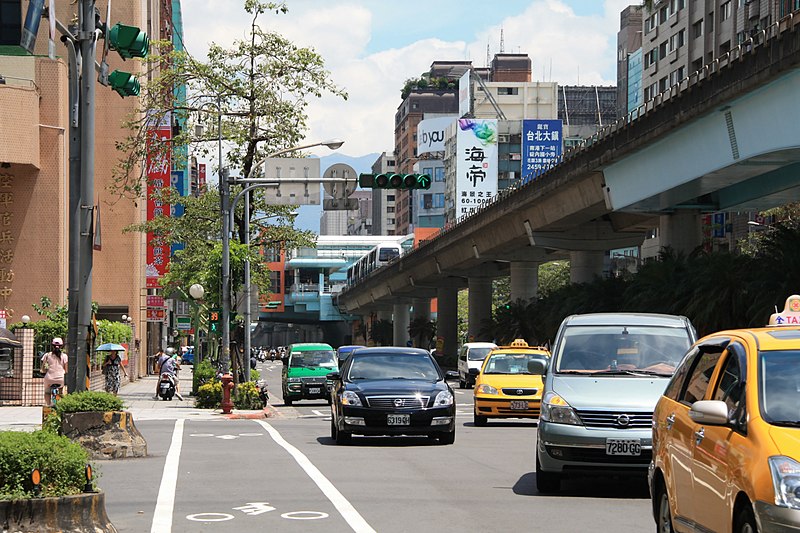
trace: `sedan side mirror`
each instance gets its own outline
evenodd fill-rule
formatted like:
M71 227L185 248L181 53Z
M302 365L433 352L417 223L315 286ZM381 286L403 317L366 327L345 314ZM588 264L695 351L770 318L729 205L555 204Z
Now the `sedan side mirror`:
M547 361L540 359L533 359L528 362L528 372L532 374L539 375L545 375L547 370L548 365Z
M701 424L716 426L723 426L728 425L730 421L727 404L723 401L717 400L701 400L695 402L692 406L689 412L689 417L694 421Z

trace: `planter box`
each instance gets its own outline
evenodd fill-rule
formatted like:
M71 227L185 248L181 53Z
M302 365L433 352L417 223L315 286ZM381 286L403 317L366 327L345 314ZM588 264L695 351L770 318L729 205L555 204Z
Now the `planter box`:
M116 533L117 531L106 514L104 494L99 492L71 496L0 501L0 516L3 520L4 531L11 533L23 532L50 533L63 532L86 533Z
M131 413L123 411L113 411L109 412L88 412L66 413L62 416L62 433L85 448L93 459L110 459L147 456L147 445L145 439L135 426Z

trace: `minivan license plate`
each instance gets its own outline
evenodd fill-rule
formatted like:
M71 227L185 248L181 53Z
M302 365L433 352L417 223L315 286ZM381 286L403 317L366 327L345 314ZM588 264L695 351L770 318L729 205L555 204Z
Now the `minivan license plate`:
M387 425L392 426L406 426L410 425L410 415L406 414L388 414L387 417Z
M520 400L514 401L512 400L510 403L510 409L513 410L527 410L528 408L528 402L526 401L518 401Z
M319 394L321 390L321 388L319 387L314 387L308 389L309 394Z
M637 456L641 455L641 446L640 439L610 439L606 439L606 454L609 455Z

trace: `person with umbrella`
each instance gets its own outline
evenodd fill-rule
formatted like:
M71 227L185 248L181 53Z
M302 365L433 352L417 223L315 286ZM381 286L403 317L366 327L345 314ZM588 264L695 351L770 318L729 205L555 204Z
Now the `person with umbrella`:
M125 349L120 345L101 345L98 350L104 349L111 351L105 359L101 366L103 374L105 375L105 391L112 394L117 395L119 390L121 381L120 376L120 370L124 374L127 379L128 373L122 364L122 360L118 352Z

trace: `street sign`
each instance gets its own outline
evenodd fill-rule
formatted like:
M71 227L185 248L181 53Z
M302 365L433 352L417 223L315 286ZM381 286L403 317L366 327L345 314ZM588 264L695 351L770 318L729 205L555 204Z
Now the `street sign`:
M147 295L146 297L147 307L154 308L164 308L165 306L164 297L155 295Z
M323 187L327 196L334 198L347 198L355 191L357 184L358 176L355 170L349 165L342 163L336 163L327 168L322 178L334 180L344 180L342 181L329 181L323 182Z
M191 317L182 317L178 316L180 317L176 317L176 328L181 331L187 331L191 329Z
M161 322L165 321L166 315L166 310L162 309L148 308L146 311L146 322Z
M320 162L319 158L267 158L264 164L264 173L263 177L270 180L274 179L278 183L265 187L265 196L268 205L320 205Z

